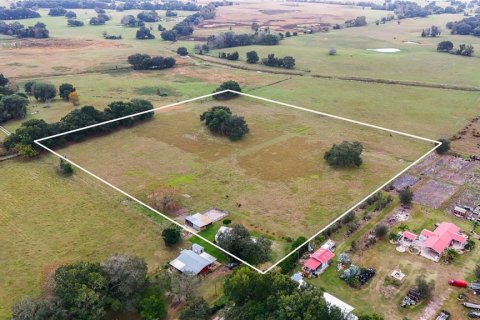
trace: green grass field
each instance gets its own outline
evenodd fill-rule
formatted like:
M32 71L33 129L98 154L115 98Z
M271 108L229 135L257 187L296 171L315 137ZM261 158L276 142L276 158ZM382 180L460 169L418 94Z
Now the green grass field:
M54 156L45 156L40 159L32 161L14 161L0 162L0 169L8 178L0 179L0 217L2 221L0 228L0 239L2 246L0 257L2 264L0 271L0 319L7 319L12 304L27 295L41 295L46 281L57 266L81 260L91 260L98 261L113 253L124 253L144 257L152 271L176 255L178 248L166 249L161 238L161 224L149 220L131 203L124 198L85 174L77 172L71 177L64 177L57 174L56 169L58 161Z

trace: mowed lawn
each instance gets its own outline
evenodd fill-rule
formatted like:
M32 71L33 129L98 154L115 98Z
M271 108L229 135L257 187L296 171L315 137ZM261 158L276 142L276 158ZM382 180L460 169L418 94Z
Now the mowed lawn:
M380 186L431 148L432 144L417 140L403 137L289 108L244 97L222 102L211 101L195 102L172 109L157 112L154 120L98 138L71 145L58 151L70 159L126 191L144 200L157 188L166 186L178 189L179 194L189 194L183 200L184 205L191 212L198 212L214 207L230 211L232 220L243 224L254 231L277 237L311 236L333 219ZM225 138L212 135L199 120L199 115L213 105L228 105L234 113L245 117L251 131L244 140L234 143ZM328 166L323 159L324 153L335 143L340 143L345 140L362 142L365 148L362 167L358 169L334 169Z
M55 170L59 160L52 156L44 155L40 159L28 162L11 160L0 163L0 170L2 174L0 181L0 240L1 244L0 257L0 320L9 318L11 306L25 296L34 296L41 295L44 282L49 274L59 265L83 260L99 261L114 253L125 253L145 258L151 270L155 269L175 256L178 249L166 250L161 237L161 224L150 220L136 210L135 206L108 188L98 183L94 179L79 172L68 178L58 175Z

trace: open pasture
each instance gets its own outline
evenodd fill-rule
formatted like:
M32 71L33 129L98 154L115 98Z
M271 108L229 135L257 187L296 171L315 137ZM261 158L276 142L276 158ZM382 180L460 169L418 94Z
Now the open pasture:
M11 306L25 296L44 295L49 276L59 265L84 260L99 261L111 254L124 253L144 257L153 270L177 254L177 248L165 249L161 235L161 225L147 219L139 212L139 208L94 179L78 171L71 177L63 177L57 173L58 159L53 156L45 155L40 159L27 162L17 161L0 162L0 170L3 174L0 184L0 221L0 240L2 244L0 252L0 319L9 319Z
M450 35L450 31L445 26L446 22L461 20L464 16L457 14L443 14L420 19L405 19L399 24L394 20L383 25L375 26L375 19L367 18L368 25L364 27L349 28L287 38L281 41L279 46L254 46L230 48L215 50L209 53L212 57L217 57L219 51L228 52L239 51L241 62L232 62L232 64L246 64L246 52L256 50L262 59L272 52L277 56L282 57L288 55L293 56L296 60L296 69L312 75L320 75L369 78L410 81L440 84L452 84L462 86L480 87L480 75L476 70L480 69L480 55L475 53L473 57L466 57L436 52L437 44L442 41L449 40L457 46L462 43L472 44L476 48L480 48L480 38L471 36ZM443 31L439 37L431 38L421 38L421 30L432 26L437 24ZM389 53L382 53L366 50L376 48L399 48L401 52ZM335 48L338 53L334 56L329 56L327 51L331 48ZM385 17L389 12L375 10ZM228 60L219 60L224 62Z
M216 207L230 212L230 218L254 231L280 238L285 237L311 236L327 224L432 148L432 144L417 140L277 105L242 97L223 102L209 101L193 102L170 109L156 111L155 119L129 129L61 148L58 152L90 171L141 200L148 202L148 195L161 187L177 188L179 194L188 195L183 201L183 206L193 213ZM212 135L199 120L199 115L213 105L227 105L233 113L245 117L251 132L243 140L234 143L222 137ZM360 141L366 147L363 156L364 162L360 168L338 169L329 167L323 159L323 154L335 143L345 141Z

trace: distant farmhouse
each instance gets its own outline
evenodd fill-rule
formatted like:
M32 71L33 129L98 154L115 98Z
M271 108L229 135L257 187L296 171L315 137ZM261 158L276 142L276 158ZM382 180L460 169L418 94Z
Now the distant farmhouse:
M204 251L203 247L197 244L193 244L191 249L182 250L177 258L170 262L170 266L174 268L183 273L187 273L197 275L202 275L208 272L213 269L216 265L216 261L217 259Z

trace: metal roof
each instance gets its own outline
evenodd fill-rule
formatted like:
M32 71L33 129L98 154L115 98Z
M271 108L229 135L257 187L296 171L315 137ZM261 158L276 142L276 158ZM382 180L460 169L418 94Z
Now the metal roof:
M184 273L192 273L196 275L202 271L202 270L217 260L213 257L205 252L201 254L197 254L191 250L182 250L179 256L174 260L170 262L170 265L174 267L180 271Z

